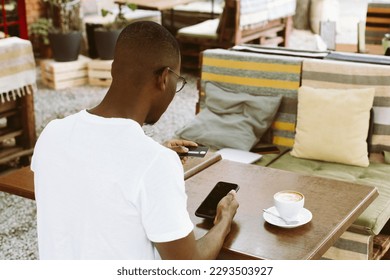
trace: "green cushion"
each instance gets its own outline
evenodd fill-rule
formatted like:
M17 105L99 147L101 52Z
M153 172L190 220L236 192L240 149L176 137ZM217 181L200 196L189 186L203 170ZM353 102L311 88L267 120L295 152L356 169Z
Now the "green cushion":
M384 156L384 161L389 164L390 164L390 152L389 151L385 151L383 152Z
M324 177L367 185L377 187L379 195L354 223L357 227L365 228L366 232L372 234L378 234L390 217L390 169L388 164L378 163L370 163L369 167L360 167L341 164L296 158L290 155L290 153L286 153L268 167L296 172L301 174L319 176Z
M199 113L192 121L175 133L181 138L191 140L196 142L216 149L229 148L233 148L248 151L257 143L270 126L281 102L281 96L268 96L252 95L245 92L236 92L227 90L216 85L210 82L206 86L206 108Z

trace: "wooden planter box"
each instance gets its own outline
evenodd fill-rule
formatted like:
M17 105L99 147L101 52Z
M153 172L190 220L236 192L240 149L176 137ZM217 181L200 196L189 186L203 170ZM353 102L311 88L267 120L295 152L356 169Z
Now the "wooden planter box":
M111 85L112 80L111 71L111 67L113 60L101 60L97 59L95 60L91 60L88 64L88 75L89 83L90 85L99 86L105 86L107 87Z
M47 60L42 60L40 65L41 69L42 80L45 85L51 88L56 89L61 89L74 86L78 86L83 85L88 83L88 63L91 59L87 57L80 55L78 60L69 62L57 62L51 59Z

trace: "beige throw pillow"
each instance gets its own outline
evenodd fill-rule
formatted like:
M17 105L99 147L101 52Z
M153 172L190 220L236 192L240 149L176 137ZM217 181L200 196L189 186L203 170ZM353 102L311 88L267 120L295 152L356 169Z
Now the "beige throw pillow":
M373 104L375 89L371 88L365 89L348 89L344 90L334 89L318 89L302 86L298 92L298 106L297 123L295 141L291 154L296 157L326 161L366 167L369 163L366 138L368 134L370 114L370 110Z

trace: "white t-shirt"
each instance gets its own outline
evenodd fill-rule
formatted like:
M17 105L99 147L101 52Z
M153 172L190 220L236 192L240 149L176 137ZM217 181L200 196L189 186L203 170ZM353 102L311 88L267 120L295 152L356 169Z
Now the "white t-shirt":
M31 168L34 172L39 252L41 259L153 259L159 257L152 242L167 242L186 237L194 227L187 212L187 197L185 191L182 165L176 153L164 147L145 135L139 124L130 119L106 118L93 115L84 110L78 113L60 120L50 122L39 137L34 152Z

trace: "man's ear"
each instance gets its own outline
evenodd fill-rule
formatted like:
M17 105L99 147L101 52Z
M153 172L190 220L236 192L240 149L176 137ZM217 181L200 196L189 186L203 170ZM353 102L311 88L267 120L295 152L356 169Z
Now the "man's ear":
M158 88L162 91L165 91L168 85L169 71L167 66L161 73L158 77L157 84Z

